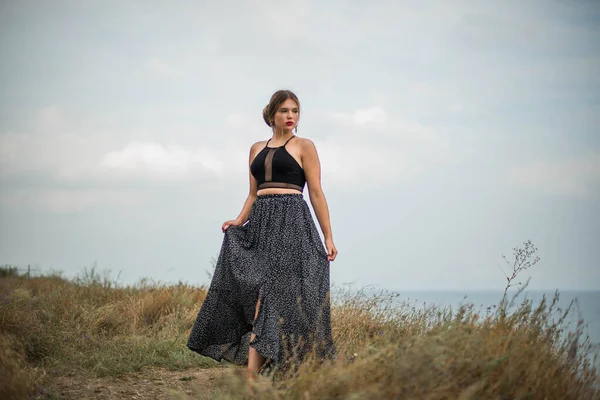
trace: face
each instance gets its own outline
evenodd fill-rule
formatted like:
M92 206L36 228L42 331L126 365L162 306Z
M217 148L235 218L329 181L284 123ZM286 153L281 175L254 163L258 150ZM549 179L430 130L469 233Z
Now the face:
M281 104L276 112L274 117L275 127L277 130L290 131L297 125L299 118L299 109L297 104L293 99L288 99Z

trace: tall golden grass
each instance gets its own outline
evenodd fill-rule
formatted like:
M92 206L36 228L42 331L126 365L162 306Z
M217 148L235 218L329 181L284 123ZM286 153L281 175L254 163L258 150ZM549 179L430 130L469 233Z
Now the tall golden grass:
M245 383L241 374L233 377L222 384L217 399L269 398L276 399L592 399L600 399L600 379L597 368L597 351L588 343L580 343L582 324L568 336L562 332L565 313L557 314L559 294L535 306L529 301L524 301L504 317L498 312L476 310L473 306L465 306L453 313L436 307L418 309L405 303L381 310L373 304L393 303L393 294L373 296L350 294L333 309L334 338L340 354L336 361L324 364L309 359L295 375L260 380L254 384Z
M600 399L600 377L598 369L598 348L586 341L581 320L573 331L567 332L567 318L572 311L573 301L565 310L559 307L559 292L551 300L545 297L537 306L530 299L514 304L530 281L510 296L509 289L514 286L519 274L535 265L539 260L537 249L529 240L520 247L515 247L512 261L503 256L510 270L505 276L507 281L504 293L497 306L479 310L467 304L455 311L441 307L418 308L396 300L397 295L383 291L377 294L341 292L337 294L332 311L332 326L339 355L335 361L323 364L312 359L302 365L297 373L260 380L255 385L244 382L243 375L237 375L223 383L217 395L221 399L265 398L278 399L577 399Z
M17 275L5 267L0 276L0 366L4 377L0 381L0 398L25 398L24 393L45 392L53 377L66 375L115 376L153 366L165 367L169 369L202 368L218 366L216 362L193 354L185 346L189 329L206 294L204 289L181 284L168 286L141 281L138 285L127 287L115 287L114 283L92 270L86 270L82 278L67 280L57 275L29 278Z
M334 293L332 307L332 325L338 356L335 361L321 363L309 358L294 375L266 377L250 384L244 381L241 374L228 377L217 389L215 398L335 399L600 399L600 378L598 372L597 349L584 339L581 323L567 335L565 323L569 310L558 309L558 294L537 304L527 300L511 307L504 297L495 309L478 310L468 304L455 311L438 307L420 308L399 301L393 293L381 292L375 295L364 292L339 291ZM176 369L220 367L220 364L189 351L185 346L188 334L206 293L204 289L182 284L168 286L144 281L130 287L119 287L93 270L74 280L67 280L58 275L27 278L5 268L0 271L0 398L25 398L48 388L52 378L59 376L116 376L153 367ZM509 287L516 274L507 278Z

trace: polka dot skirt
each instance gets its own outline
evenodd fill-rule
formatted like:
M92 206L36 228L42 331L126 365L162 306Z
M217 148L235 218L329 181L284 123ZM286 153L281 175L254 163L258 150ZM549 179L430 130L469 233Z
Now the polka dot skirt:
M301 194L271 194L257 197L250 213L248 223L242 226L231 226L226 230L214 273L209 289L192 329L187 345L191 350L219 361L223 359L241 365L247 364L249 344L275 365L289 364L290 360L297 364L314 347L321 358L334 358L335 350L331 334L329 292L330 288L329 265L326 252L306 202ZM261 302L258 317L254 319L256 303L260 295ZM257 336L249 343L251 332Z

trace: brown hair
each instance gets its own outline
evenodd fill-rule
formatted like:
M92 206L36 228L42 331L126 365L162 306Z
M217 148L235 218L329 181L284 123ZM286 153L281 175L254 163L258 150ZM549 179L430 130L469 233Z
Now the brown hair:
M273 127L271 121L273 121L278 108L288 99L291 99L296 102L299 109L300 107L300 103L296 95L292 91L288 90L279 90L273 94L268 105L263 109L263 118L268 126Z

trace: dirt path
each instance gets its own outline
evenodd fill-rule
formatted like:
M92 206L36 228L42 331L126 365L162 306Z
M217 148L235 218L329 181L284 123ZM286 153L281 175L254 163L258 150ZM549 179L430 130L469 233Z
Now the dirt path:
M211 368L209 369L201 369L181 371L170 371L163 369L155 369L127 375L117 378L108 377L104 378L83 379L79 377L57 377L49 387L49 392L61 399L152 399L161 400L183 398L182 393L191 396L195 399L211 399L217 383L223 377L234 372L234 368ZM48 398L41 393L39 399Z

